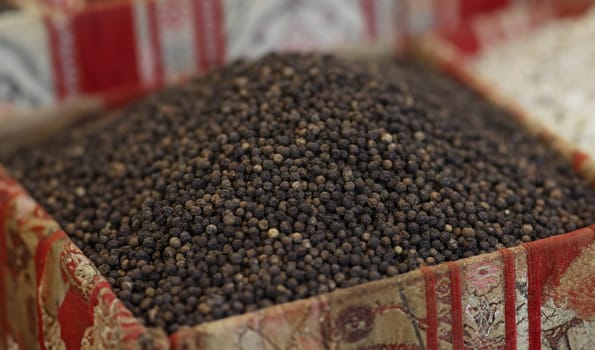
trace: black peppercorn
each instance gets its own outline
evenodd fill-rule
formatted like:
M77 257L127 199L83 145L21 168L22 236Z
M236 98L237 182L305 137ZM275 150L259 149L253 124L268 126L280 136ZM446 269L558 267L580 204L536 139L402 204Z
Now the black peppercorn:
M384 64L380 73L373 64L350 62L325 55L271 54L255 62L237 62L195 80L163 91L122 111L120 116L74 130L44 147L27 149L3 162L65 229L75 243L92 259L128 308L150 326L164 327L170 333L185 325L193 325L406 272L423 265L431 265L483 253L564 232L595 222L595 195L584 181L573 175L568 164L537 139L523 131L508 115L461 87L410 64Z

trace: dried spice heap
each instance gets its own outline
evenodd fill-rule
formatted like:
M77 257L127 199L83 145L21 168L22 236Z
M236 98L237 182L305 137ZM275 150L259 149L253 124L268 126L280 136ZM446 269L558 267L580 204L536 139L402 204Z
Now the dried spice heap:
M329 56L301 55L272 55L252 63L239 62L180 87L169 89L122 112L120 117L107 120L94 128L78 129L44 147L22 153L8 162L12 172L57 220L100 270L126 305L150 326L161 326L172 332L184 325L192 325L407 272L421 265L454 260L565 232L595 222L595 194L556 153L520 129L507 115L459 86L414 67L392 64L390 68L346 62Z

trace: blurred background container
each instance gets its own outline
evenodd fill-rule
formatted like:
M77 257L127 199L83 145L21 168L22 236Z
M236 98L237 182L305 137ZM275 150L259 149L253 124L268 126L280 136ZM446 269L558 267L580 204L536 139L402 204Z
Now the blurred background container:
M108 104L117 103L127 95L177 81L204 71L215 65L241 57L254 57L270 51L289 50L333 50L365 44L370 48L389 50L402 46L410 38L432 30L450 27L473 17L527 1L497 0L322 0L258 0L249 2L238 0L94 0L12 0L4 3L3 8L13 8L0 16L0 116L13 112L49 106L84 95L100 95Z

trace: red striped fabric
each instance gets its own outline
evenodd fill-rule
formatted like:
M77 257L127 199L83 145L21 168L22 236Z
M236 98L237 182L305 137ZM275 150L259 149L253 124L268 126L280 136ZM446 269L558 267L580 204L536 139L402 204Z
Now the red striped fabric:
M528 307L529 329L528 328L529 346L530 350L541 350L541 269L542 257L537 249L534 249L535 245L527 244L527 256L528 278Z
M6 240L7 232L5 232L6 222L5 224L8 208L8 199L7 193L0 191L0 332L4 333L8 333L6 316L7 317L6 297L5 293L6 263L7 249ZM0 348L4 349L8 348L6 337L0 337ZM0 166L0 172L2 172L2 168Z
M225 49L226 41L223 4L221 0L192 0L192 5L194 10L195 36L196 44L195 46L198 71L204 72L214 65L219 65L224 63L226 55Z
M203 0L192 0L193 10L194 8L195 28L195 37L196 43L195 48L196 52L195 56L197 60L197 67L199 72L203 72L207 70L208 64L208 60L206 52L207 50L207 33L206 28L207 26L205 22L207 14L204 13Z
M155 74L155 83L159 84L163 83L164 72L162 56L161 52L162 52L161 42L159 34L159 27L158 23L156 6L155 1L148 1L148 8L149 24L151 40L151 46L153 58L153 70Z
M216 59L215 63L218 65L225 63L226 59L226 46L225 23L225 18L223 6L223 0L214 0L213 5L213 11L214 29L213 29L215 45L216 55Z
M64 73L62 69L60 53L59 53L61 45L59 36L58 31L54 22L50 17L45 17L44 21L48 34L50 55L53 74L54 88L55 94L58 99L63 99L66 95L66 91L64 79Z
M426 346L428 350L438 350L438 321L437 316L436 289L436 281L435 272L430 268L426 267L422 267L421 270L424 276L425 288L426 318L427 325L426 334Z
M366 29L366 35L369 40L375 40L377 37L377 22L375 6L376 7L377 0L360 0L360 5Z
M81 93L87 93L99 91L104 91L123 86L138 85L140 80L138 75L136 51L136 41L134 29L133 8L130 3L126 3L118 6L104 7L95 11L85 11L72 17L72 30L74 35L76 63L78 67L79 77L78 85Z
M464 349L463 324L462 295L461 268L459 264L455 262L449 262L448 264L451 284L451 298L452 330L453 349Z
M517 347L516 314L515 294L516 292L516 283L515 258L513 252L508 249L501 249L500 253L502 257L504 268L504 287L505 329L506 349L515 350Z

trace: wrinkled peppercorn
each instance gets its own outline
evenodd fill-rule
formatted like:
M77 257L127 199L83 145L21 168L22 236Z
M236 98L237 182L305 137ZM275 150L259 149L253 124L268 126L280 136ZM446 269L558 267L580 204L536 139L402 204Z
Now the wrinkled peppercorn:
M571 230L595 222L595 195L585 182L573 174L568 164L551 149L518 127L509 116L461 87L411 65L353 63L328 56L287 54L268 56L255 62L237 62L184 85L165 90L94 126L75 129L46 146L27 150L5 161L23 184L63 226L72 239L97 266L129 309L151 326L164 326L169 333L184 325L192 325L409 271L423 264L433 264L474 255Z

